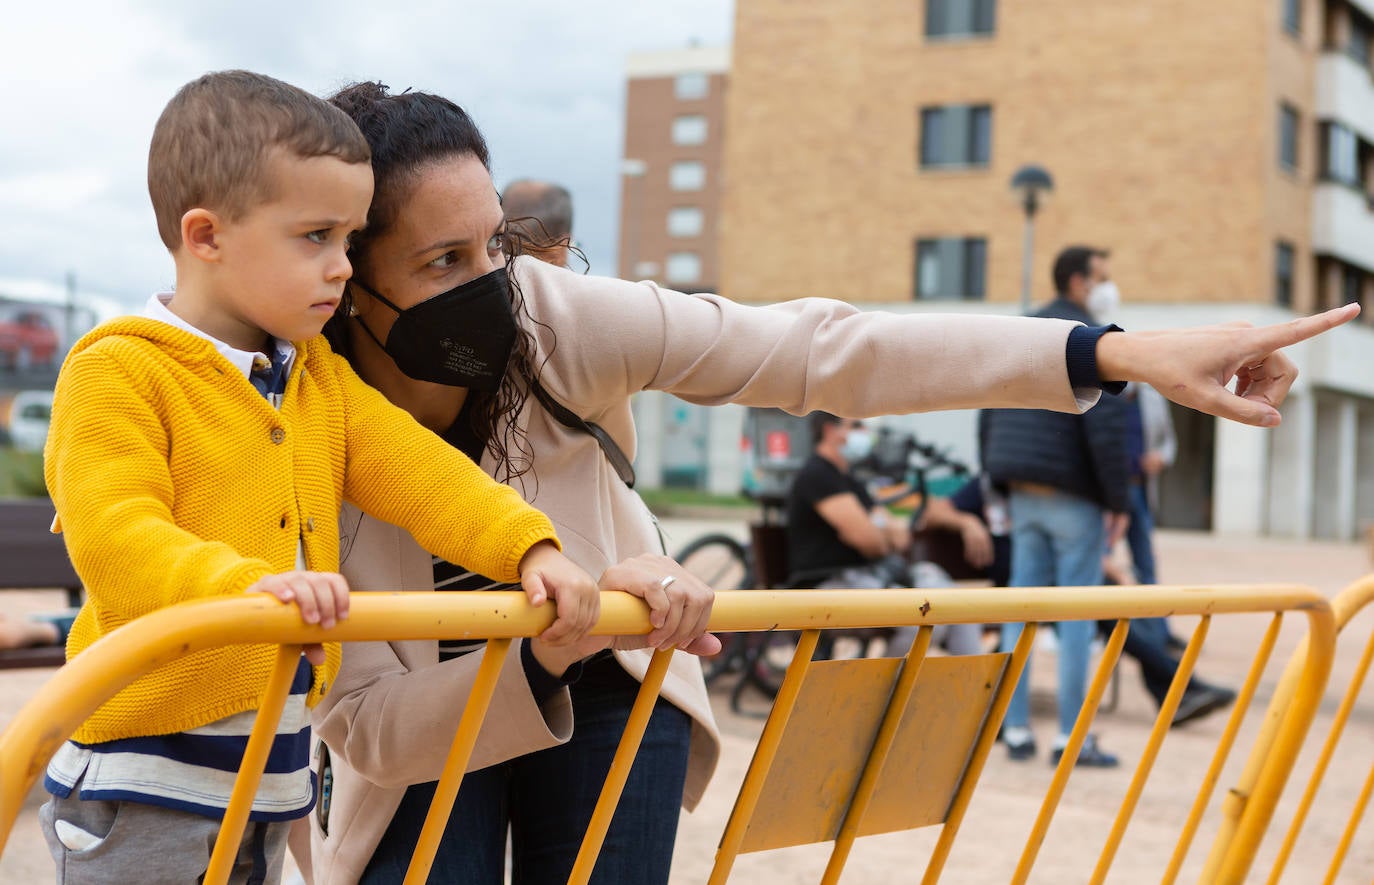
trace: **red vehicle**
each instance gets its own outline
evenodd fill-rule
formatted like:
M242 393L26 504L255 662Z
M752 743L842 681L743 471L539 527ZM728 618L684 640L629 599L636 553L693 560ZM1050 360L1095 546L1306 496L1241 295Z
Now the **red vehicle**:
M58 336L45 315L38 310L20 310L8 316L0 316L0 364L12 371L23 371L36 367L50 367L55 360L59 344Z

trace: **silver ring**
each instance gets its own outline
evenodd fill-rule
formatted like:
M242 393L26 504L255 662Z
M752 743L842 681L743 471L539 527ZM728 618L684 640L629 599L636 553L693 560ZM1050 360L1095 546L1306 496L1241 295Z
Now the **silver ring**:
M662 578L659 582L661 588L666 590L667 587L676 581L676 577L671 575Z

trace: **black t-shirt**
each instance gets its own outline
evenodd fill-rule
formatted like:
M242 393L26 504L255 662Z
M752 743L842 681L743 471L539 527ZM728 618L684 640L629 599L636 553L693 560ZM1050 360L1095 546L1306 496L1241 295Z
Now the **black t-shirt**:
M874 507L873 499L863 485L821 456L812 454L799 470L789 493L787 505L789 564L793 574L866 564L869 560L862 552L844 543L836 531L816 510L816 503L839 494L852 493L857 496L866 513Z

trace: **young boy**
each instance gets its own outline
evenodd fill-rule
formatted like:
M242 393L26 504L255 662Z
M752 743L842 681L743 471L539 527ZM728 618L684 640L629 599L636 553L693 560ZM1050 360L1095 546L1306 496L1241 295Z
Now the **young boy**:
M143 315L106 323L76 343L59 376L45 461L46 478L71 557L89 595L70 633L69 656L142 614L187 600L262 591L299 607L304 621L329 627L348 612L347 587L339 574L338 511L343 500L407 529L432 552L503 581L521 581L534 604L556 597L560 618L543 636L556 644L581 637L597 619L596 583L558 551L551 522L357 378L318 336L349 279L348 238L365 223L373 188L368 145L349 117L323 100L266 76L233 70L204 76L184 87L166 107L155 129L149 155L149 189L162 238L176 261L176 293L153 296ZM40 814L61 882L194 882L204 872L274 655L273 646L223 648L188 655L135 682L98 710L54 756L44 782L53 795ZM307 815L315 799L308 764L308 709L327 691L341 660L337 643L309 648L296 677L235 867L235 881L277 881L290 820Z

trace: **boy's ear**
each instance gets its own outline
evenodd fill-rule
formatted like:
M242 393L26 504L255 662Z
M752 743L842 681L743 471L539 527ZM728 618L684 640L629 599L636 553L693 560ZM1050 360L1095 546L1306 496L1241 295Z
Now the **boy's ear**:
M181 217L181 238L183 246L192 256L208 262L218 262L220 258L220 249L217 237L222 228L221 221L215 213L203 208L192 208Z

